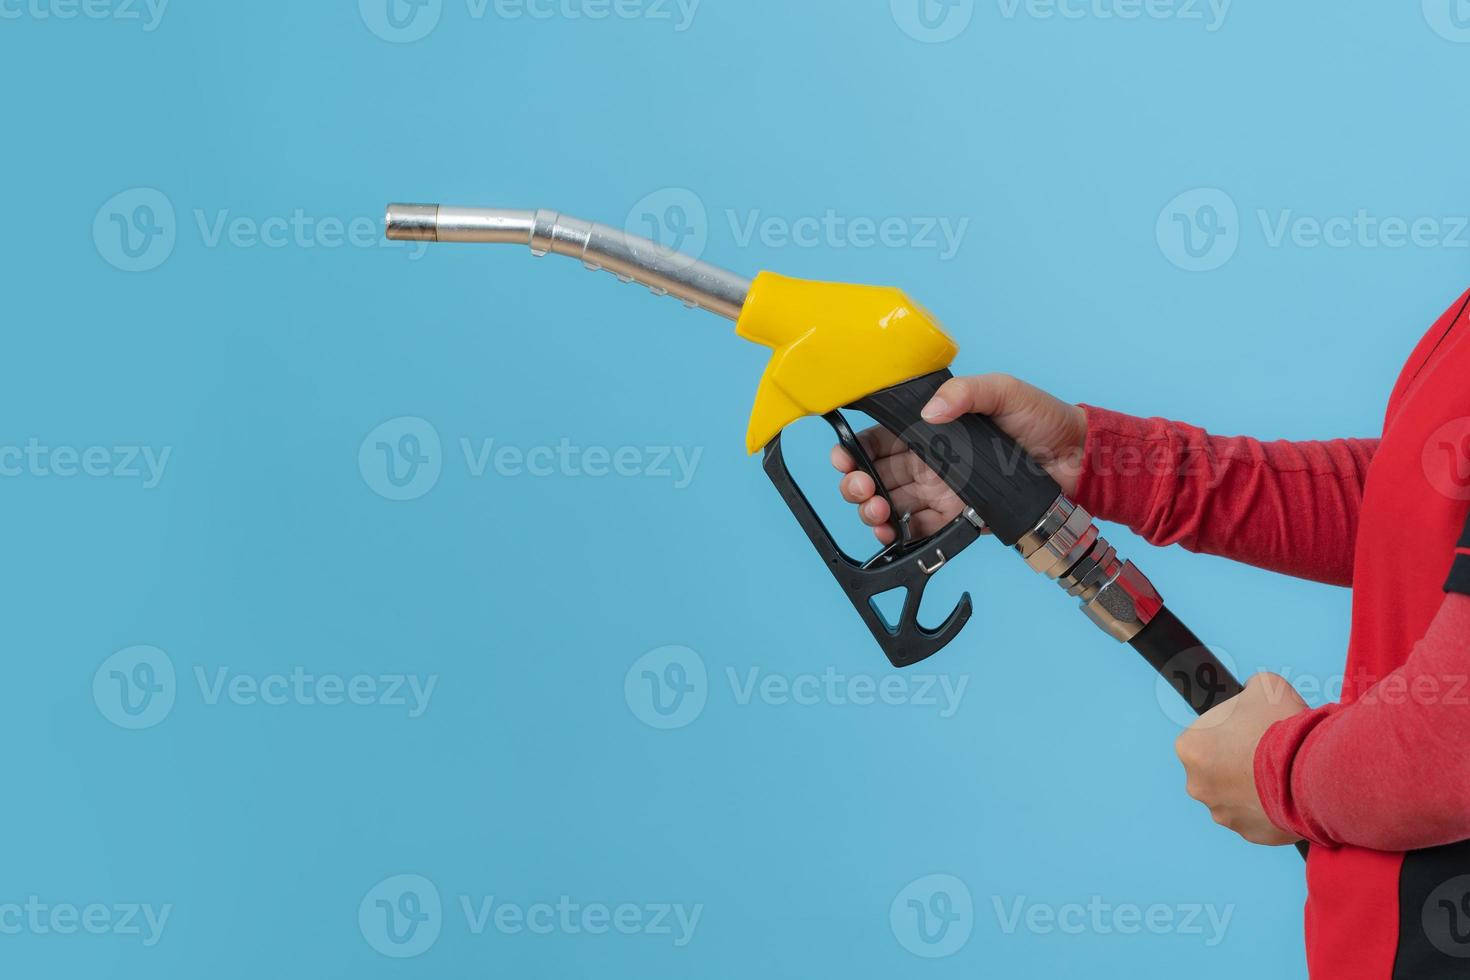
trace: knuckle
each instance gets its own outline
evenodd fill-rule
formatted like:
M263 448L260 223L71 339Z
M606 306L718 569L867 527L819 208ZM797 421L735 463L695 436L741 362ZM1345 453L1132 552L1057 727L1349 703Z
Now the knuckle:
M1190 732L1186 732L1176 738L1174 747L1177 755L1186 765L1190 764L1193 759L1195 754L1194 747L1194 741Z
M973 377L965 376L958 376L950 379L942 384L936 392L936 396L952 401L966 399L972 395L975 389Z
M1261 689L1268 694L1282 691L1290 687L1289 682L1281 675L1269 672L1263 672L1255 675L1251 678L1248 686L1253 686Z
M1008 373L998 373L991 376L993 385L999 402L1003 405L1012 401L1025 390L1026 384L1019 378Z

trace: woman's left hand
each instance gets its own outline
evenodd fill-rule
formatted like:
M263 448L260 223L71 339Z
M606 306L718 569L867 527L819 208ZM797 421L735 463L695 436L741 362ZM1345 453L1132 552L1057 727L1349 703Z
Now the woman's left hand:
M1297 842L1298 836L1271 824L1258 797L1254 776L1254 756L1260 740L1272 725L1309 708L1286 679L1270 672L1252 676L1243 693L1203 714L1176 742L1176 750L1187 772L1186 792L1209 809L1215 821L1253 843L1276 847Z

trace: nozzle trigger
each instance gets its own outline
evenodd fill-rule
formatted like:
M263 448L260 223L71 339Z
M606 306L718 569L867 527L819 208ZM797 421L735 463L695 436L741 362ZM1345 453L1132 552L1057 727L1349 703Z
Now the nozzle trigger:
M913 541L906 514L902 516L848 422L838 411L823 417L833 428L841 445L851 454L859 467L873 479L878 491L890 504L897 540L864 563L853 558L841 550L793 478L785 461L779 433L765 448L764 470L894 667L906 667L932 656L954 639L973 613L972 599L967 592L940 626L929 630L917 621L924 590L934 574L984 533L984 524L969 509L940 531L920 541ZM875 599L898 588L906 591L898 623L889 623L877 607Z

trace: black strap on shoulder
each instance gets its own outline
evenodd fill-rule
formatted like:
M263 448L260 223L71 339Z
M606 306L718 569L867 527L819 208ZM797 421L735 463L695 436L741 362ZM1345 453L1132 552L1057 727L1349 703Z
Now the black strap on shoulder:
M1470 521L1467 521L1466 529L1459 542L1457 550L1457 555L1449 578L1445 587L1445 592L1455 592L1470 595Z

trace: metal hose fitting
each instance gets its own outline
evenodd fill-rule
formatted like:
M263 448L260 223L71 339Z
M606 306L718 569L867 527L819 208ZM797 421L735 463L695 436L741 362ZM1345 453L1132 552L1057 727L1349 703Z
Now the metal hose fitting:
M1103 630L1123 643L1133 640L1163 607L1163 600L1148 578L1130 561L1120 561L1114 548L1100 535L1089 513L1062 496L1054 503L1034 529L1017 543L1016 549L1033 569L1048 576L1080 601L1082 610Z

